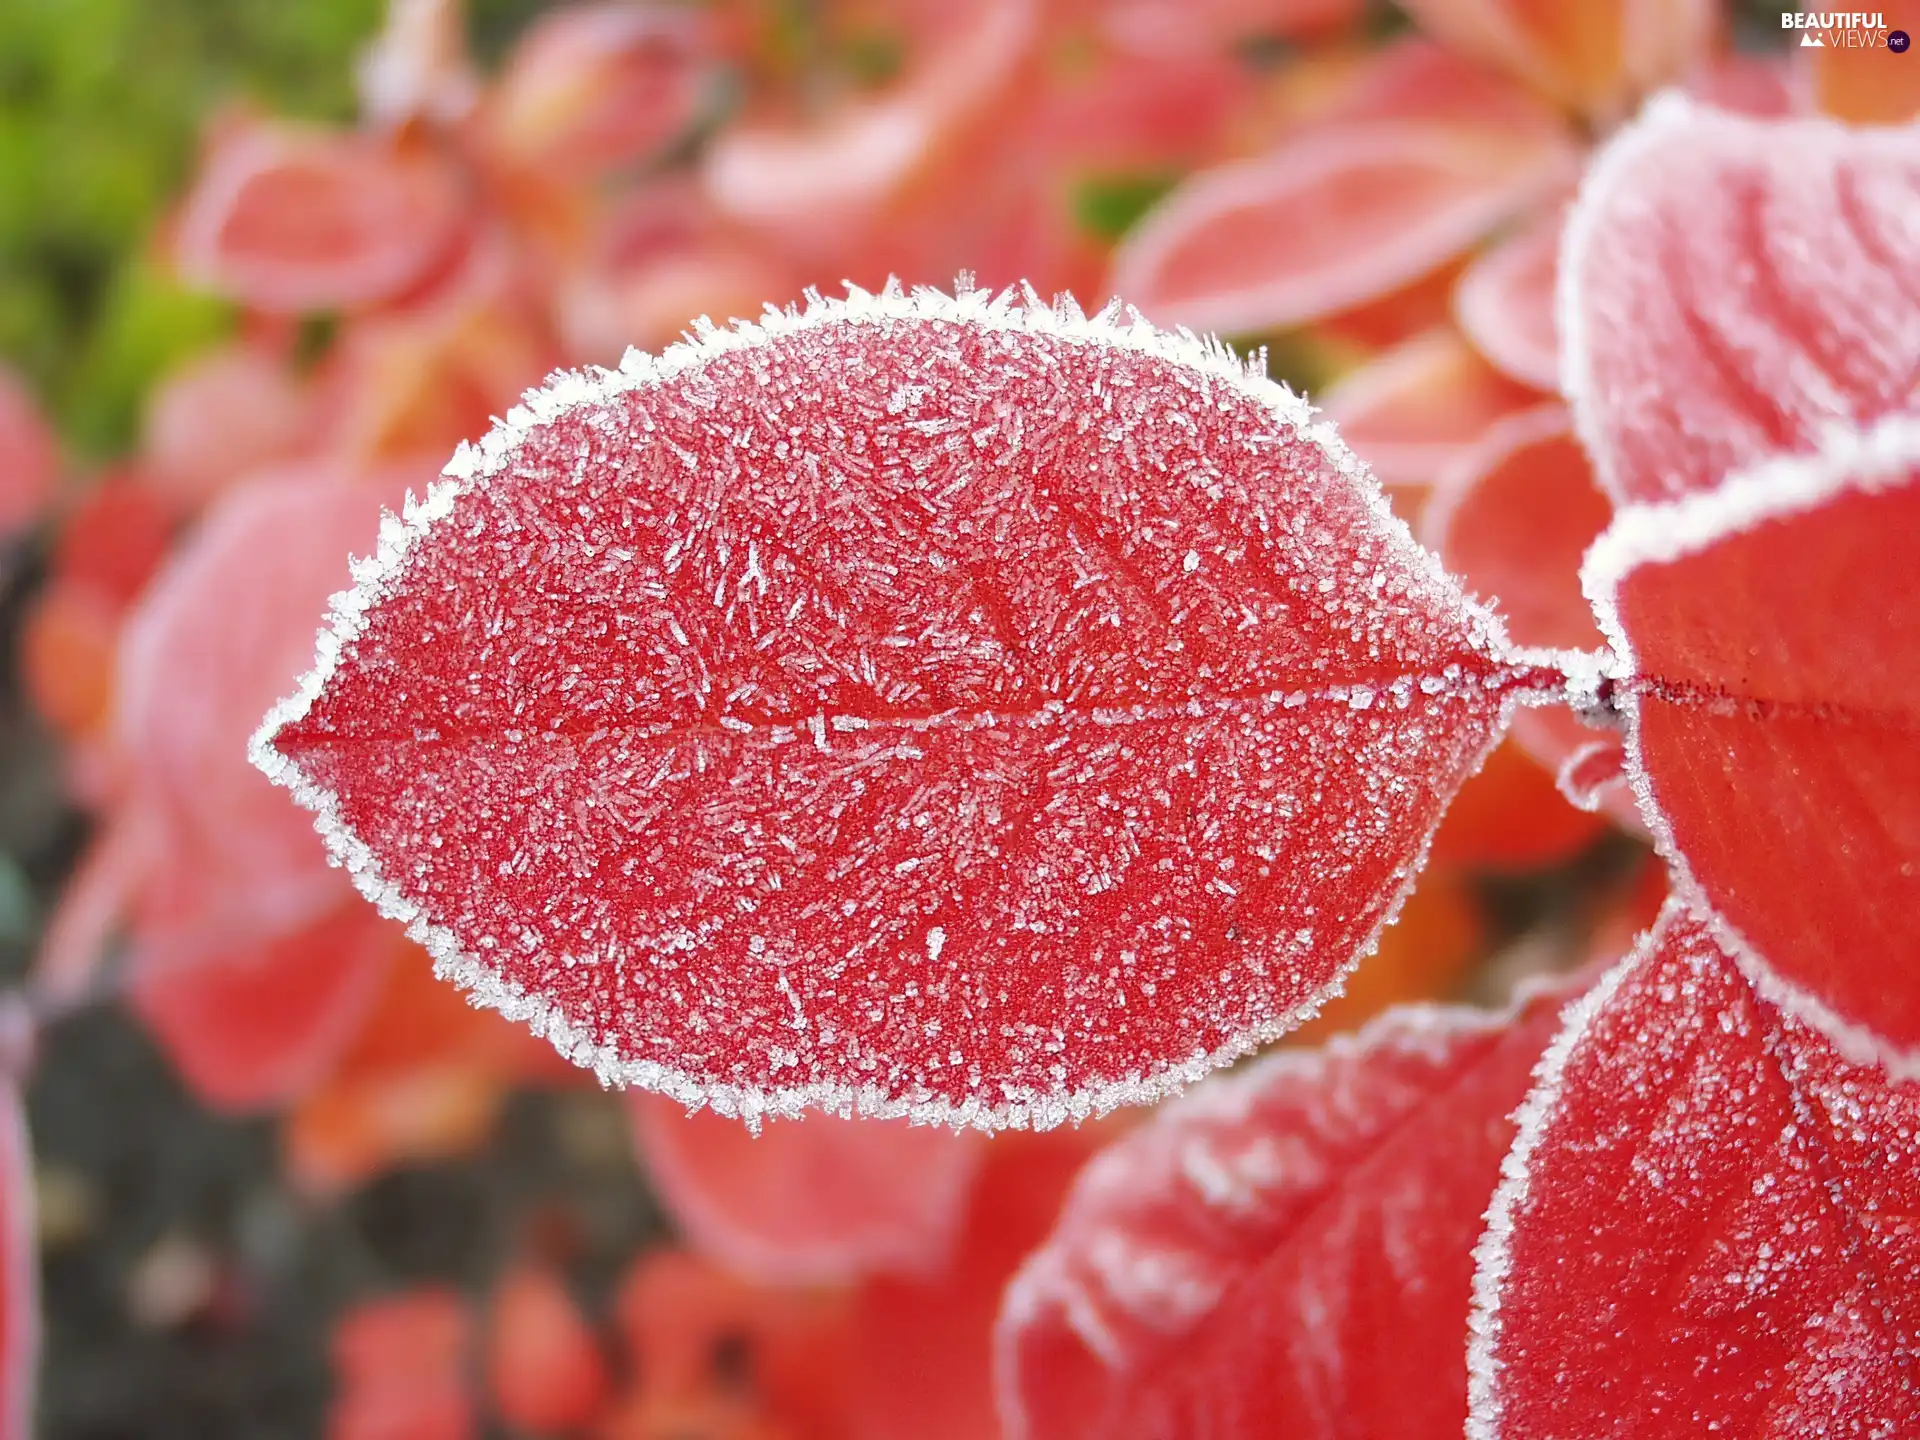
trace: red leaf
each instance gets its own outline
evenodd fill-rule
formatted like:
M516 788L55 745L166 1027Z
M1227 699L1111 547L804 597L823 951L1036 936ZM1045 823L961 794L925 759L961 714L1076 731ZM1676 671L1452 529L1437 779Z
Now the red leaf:
M1909 1219L1920 1205L1920 1172L1911 1161L1920 1090L1844 1061L1818 1036L1761 1001L1698 919L1673 903L1652 935L1576 1006L1542 1066L1478 1256L1470 1436L1478 1440L1605 1434L1652 1440L1717 1434L1759 1437L1912 1434L1920 1425L1914 1375L1920 1319L1920 1260Z
M1920 672L1913 663L1913 640L1920 631L1920 580L1912 550L1920 521L1920 425L1903 416L1863 436L1833 433L1817 457L1775 461L1680 502L1625 508L1589 557L1584 581L1621 657L1616 687L1629 725L1630 765L1648 823L1676 871L1676 892L1723 916L1719 933L1773 1001L1826 1030L1852 1059L1886 1058L1910 1074L1920 1059L1920 788Z
M1583 553L1606 526L1613 508L1593 483L1591 470L1572 433L1566 412L1559 404L1545 404L1506 418L1489 428L1446 478L1420 523L1420 535L1453 572L1484 596L1495 597L1512 636L1525 645L1571 649L1596 649L1604 642L1580 587L1579 566Z
M592 1421L608 1399L609 1375L598 1339L558 1275L543 1267L529 1264L510 1270L497 1284L490 1306L486 1365L491 1392L499 1417L516 1429L541 1433L571 1431Z
M709 84L709 37L701 15L690 9L676 6L604 3L575 6L547 15L529 28L485 102L482 117L488 141L501 159L578 180L653 157L692 125Z
M681 1251L657 1250L642 1254L621 1282L612 1308L638 1384L605 1428L606 1435L624 1440L663 1440L676 1435L713 1435L742 1440L839 1440L847 1434L849 1338L846 1297L842 1292L753 1286Z
M313 480L256 482L230 492L217 503L143 596L123 634L119 680L119 730L124 751L139 765L132 782L165 817L170 848L186 881L196 881L208 908L246 916L281 931L307 923L335 904L344 892L311 828L245 763L246 736L288 670L311 654L315 612L342 580L341 553L374 537L386 488ZM166 907L176 915L185 908L176 895Z
M167 555L172 542L172 518L162 500L128 473L111 475L91 488L66 518L51 559L51 568L62 584L87 588L120 611L137 599Z
M1727 475L1778 454L1811 450L1834 422L1862 424L1912 405L1920 368L1920 150L1913 131L1850 130L1825 121L1750 120L1675 98L1663 99L1616 139L1591 170L1568 224L1561 324L1566 389L1602 485L1618 502L1656 499L1717 485Z
M1241 333L1299 326L1388 293L1457 257L1507 218L1528 209L1570 178L1574 163L1571 141L1554 129L1495 129L1411 119L1356 122L1315 130L1258 158L1217 166L1186 182L1127 235L1115 256L1112 284L1160 323Z
M21 1094L13 1081L0 1083L0 1440L31 1440L35 1381L41 1342L39 1264L36 1242L32 1155Z
M1538 403L1538 396L1498 372L1450 326L1418 336L1346 375L1322 396L1322 405L1346 441L1395 495L1396 504L1424 497L1401 495L1402 491L1425 492L1459 461L1497 419Z
M609 374L564 377L450 468L462 479L390 527L302 688L263 727L254 758L313 810L366 894L413 926L448 972L604 1076L750 1116L812 1104L991 1126L1059 1120L1156 1096L1299 1021L1372 940L1454 787L1478 762L1520 690L1559 682L1513 657L1491 616L1467 602L1391 516L1355 461L1289 394L1195 344L1038 305L891 293L818 305Z
M449 257L467 221L467 199L449 166L434 153L376 139L243 122L218 138L177 218L174 239L176 260L185 277L266 312L289 313L363 306L394 298L425 277L433 266Z
M1565 409L1546 404L1499 422L1446 476L1421 520L1420 535L1454 573L1499 607L1515 639L1528 645L1574 649L1598 648L1604 641L1578 583L1582 557L1610 520L1613 506L1596 486L1591 467L1573 435ZM1512 738L1560 780L1563 793L1583 810L1603 810L1637 833L1640 823L1633 794L1621 778L1621 738L1617 730L1593 728L1567 709L1547 706L1515 715Z
M885 1275L869 1278L854 1294L849 1333L853 1341L848 1379L850 1420L843 1433L864 1440L1001 1440L993 1383L993 1335L1003 1292L1025 1257L1045 1238L1076 1173L1119 1127L1118 1119L1038 1133L999 1134L986 1144L956 1252L939 1274L926 1277Z
M8 368L0 366L0 538L10 538L37 520L53 493L58 476L60 459L57 439L25 384Z
M1554 310L1557 267L1564 218L1558 212L1539 216L1533 222L1477 259L1462 277L1455 291L1454 313L1461 328L1483 354L1509 377L1550 394L1558 390L1558 340Z
M1361 1033L1312 1052L1282 1051L1242 1074L1210 1082L1104 1152L1080 1176L1053 1235L1009 1286L997 1337L1003 1412L1011 1440L1121 1439L1169 1435L1383 1437L1459 1436L1467 1411L1462 1344L1471 1286L1471 1248L1513 1130L1507 1121L1557 1023L1558 998L1536 994L1515 1016L1435 1008L1392 1010Z
M263 347L236 342L198 357L170 373L156 388L148 404L143 433L143 464L153 485L180 511L194 511L244 476L273 462L288 459L310 441L312 405L307 388L289 365Z
M926 1273L942 1267L954 1242L978 1156L977 1136L894 1121L856 1120L821 1114L769 1126L756 1136L710 1111L688 1114L680 1103L662 1096L635 1095L631 1111L637 1143L650 1183L694 1247L740 1274L770 1285L849 1280L874 1269Z
M976 5L943 7L950 21L922 47L926 58L880 95L836 107L818 124L804 129L752 124L729 127L705 152L702 178L719 209L739 220L780 232L785 245L833 251L837 244L857 240L862 230L936 170L941 160L963 152L956 143L970 130L989 124L1028 62L1039 29L1036 0L985 0ZM978 184L980 166L969 170Z
M438 1287L423 1287L355 1306L336 1325L332 1348L339 1389L328 1408L326 1440L466 1440L477 1432L465 1371L471 1339L471 1318L459 1295Z
M376 999L387 970L404 943L395 928L350 901L301 929L263 934L143 925L128 981L129 1001L196 1093L208 1105L227 1110L253 1109L290 1100L320 1082Z

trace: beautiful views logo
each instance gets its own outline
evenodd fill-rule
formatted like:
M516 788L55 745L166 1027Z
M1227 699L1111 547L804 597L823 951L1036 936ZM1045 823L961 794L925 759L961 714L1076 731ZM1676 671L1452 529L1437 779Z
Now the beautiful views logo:
M1784 11L1782 15L1782 28L1802 31L1801 47L1874 48L1905 49L1904 45L1889 46L1889 29L1881 12Z

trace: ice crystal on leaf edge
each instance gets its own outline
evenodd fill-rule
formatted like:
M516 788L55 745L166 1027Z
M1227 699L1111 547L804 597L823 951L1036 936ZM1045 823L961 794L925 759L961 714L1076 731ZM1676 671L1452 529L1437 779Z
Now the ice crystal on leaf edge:
M535 428L575 409L662 384L719 357L817 327L936 320L1047 336L1150 356L1230 384L1321 451L1338 474L1353 484L1378 522L1404 544L1408 563L1444 580L1446 571L1393 514L1371 472L1306 401L1215 338L1161 330L1116 299L1089 318L1069 295L1047 304L1029 285L992 294L961 276L952 295L926 287L907 291L895 280L876 293L849 284L845 300L808 291L805 308L768 305L760 318L720 327L701 316L686 339L653 357L630 347L618 368L556 372L495 423L477 445L463 442L423 501L409 493L402 515L383 514L375 554L351 561L352 588L335 594L317 639L315 665L261 723L248 745L252 763L312 813L331 859L382 914L400 921L433 958L437 974L466 990L470 1000L527 1024L573 1063L593 1070L604 1086L643 1088L741 1119L753 1129L767 1116L797 1117L809 1109L960 1127L1042 1129L1099 1116L1123 1105L1154 1103L1301 1025L1343 989L1345 976L1376 948L1380 932L1392 924L1426 862L1427 842L1413 856L1376 928L1320 989L1285 1015L1150 1075L1137 1074L1064 1093L1003 1089L1003 1104L901 1098L877 1086L821 1082L774 1088L704 1082L652 1060L627 1059L546 997L501 978L382 873L370 849L341 818L338 799L273 746L281 729L305 717L415 547L468 490L484 486ZM1559 703L1590 706L1614 664L1608 654L1515 646L1495 612L1463 593L1462 608L1493 659L1542 678L1505 689L1493 735L1472 766L1475 772L1502 737L1515 706Z

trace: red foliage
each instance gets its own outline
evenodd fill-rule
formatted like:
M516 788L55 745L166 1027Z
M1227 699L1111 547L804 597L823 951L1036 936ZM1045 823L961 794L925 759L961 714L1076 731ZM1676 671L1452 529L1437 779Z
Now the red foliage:
M543 1433L577 1430L598 1416L609 1394L610 1376L598 1340L557 1274L529 1263L512 1270L497 1283L490 1302L486 1347L486 1366L493 1406L500 1418L516 1428Z
M392 137L312 131L235 116L215 134L195 184L174 220L174 253L182 275L266 312L286 313L366 306L399 297L450 258L462 235L470 200L460 178L436 152L401 132Z
M630 1100L636 1146L650 1183L695 1248L740 1274L765 1283L815 1283L856 1278L870 1271L939 1272L950 1256L979 1156L979 1137L938 1128L819 1114L769 1122L757 1135L710 1110L688 1115L684 1105L667 1097L641 1093Z
M1920 909L1920 751L1910 742L1920 721L1920 680L1911 661L1911 637L1920 631L1920 584L1910 540L1920 526L1920 429L1901 419L1860 438L1833 439L1818 456L1775 462L1676 504L1623 509L1589 562L1587 577L1621 654L1631 773L1684 894L1725 921L1724 938L1753 966L1770 996L1832 1033L1856 1059L1891 1049L1906 1074L1920 1055L1920 940L1912 919Z
M32 1154L21 1092L12 1077L0 1081L0 1440L29 1440L33 1430L35 1380L41 1349L39 1258L36 1244ZM24 1039L19 1033L4 1036L9 1070L19 1067ZM19 1015L10 1014L0 1021L11 1032L22 1028Z
M1914 133L1778 118L1808 107L1891 124L1920 108L1920 71L1863 48L1732 59L1712 0L1405 0L1424 36L1366 49L1358 0L1076 0L580 5L542 18L486 82L465 55L453 0L399 0L361 75L367 123L345 132L228 116L164 237L182 275L237 302L241 336L177 372L152 396L138 458L69 500L23 635L23 677L101 831L48 930L33 1003L73 1004L122 930L129 998L199 1094L223 1107L285 1106L288 1169L313 1194L478 1144L510 1086L555 1079L552 1051L434 981L421 951L351 898L305 821L240 765L258 715L307 665L327 594L360 583L264 761L316 805L361 886L421 923L441 963L601 1073L760 1118L812 1103L994 1123L1049 1123L1165 1091L1299 1020L1331 993L1427 857L1429 876L1310 1038L1467 983L1490 938L1480 881L1570 859L1603 828L1555 791L1656 837L1665 865L1567 907L1567 936L1526 936L1520 956L1611 947L1673 883L1662 927L1574 1011L1537 1084L1479 1256L1473 1440L1623 1428L1649 1435L1911 1427L1915 1269L1905 1228L1920 1002L1915 533L1920 533ZM492 1296L479 1377L464 1302L433 1291L358 1310L341 1324L336 1438L472 1435L480 1377L507 1424L621 1440L993 1440L988 1338L1007 1278L1048 1231L1073 1172L1106 1143L1000 1322L1002 1394L1014 1434L1459 1433L1472 1242L1553 1007L1537 997L1511 1017L1396 1018L1210 1085L1144 1127L981 1137L816 1115L760 1134L650 1095L634 1106L639 1148L693 1255L649 1256L621 1291L626 1367L612 1367L557 1274L516 1267ZM1104 279L1156 318L1297 342L1305 368L1358 361L1326 406L1453 573L1418 552L1330 432L1208 351L1056 309L873 296L576 380L514 407L539 375L842 278L946 282L960 269L1098 296ZM22 1432L32 1346L25 1148L0 1134L0 1440ZM17 383L0 372L0 539L48 514L61 457ZM369 566L377 513L500 413L509 417ZM1507 643L1561 649L1583 709L1507 711L1557 678ZM1563 215L1589 140L1666 82L1687 85L1602 152ZM1244 54L1276 38L1317 47L1269 74ZM1118 211L1172 186L1115 247Z
M333 1337L333 1358L339 1387L328 1411L326 1440L467 1440L478 1433L467 1378L473 1323L464 1302L452 1292L432 1286L355 1306L338 1320Z
M1361 1033L1316 1052L1283 1052L1173 1104L1095 1159L1076 1183L1054 1233L1009 1286L999 1329L999 1373L1009 1440L1112 1440L1176 1435L1458 1437L1468 1410L1460 1350L1472 1275L1472 1246L1514 1129L1506 1118L1524 1095L1531 1070L1558 1024L1559 995L1540 994L1513 1016L1430 1009L1394 1010Z
M39 519L53 492L60 465L58 442L24 383L8 368L0 367L0 538L11 538Z
M1498 733L1508 693L1543 680L1508 659L1497 628L1435 572L1295 400L1194 347L1044 309L891 294L673 356L657 371L558 385L461 462L468 483L413 523L348 610L336 667L279 713L257 756L321 821L364 890L427 926L439 956L488 1002L522 1016L602 1074L746 1113L823 1103L995 1126L1138 1101L1299 1021L1372 936L1453 790ZM721 492L686 489L688 473L729 473L741 423L788 437ZM996 567L1009 545L1027 557L1017 573Z
M1482 1248L1471 1434L1525 1439L1589 1430L1596 1419L1633 1436L1907 1434L1920 1424L1913 1383L1912 1335L1920 1319L1920 1275L1908 1220L1920 1199L1910 1148L1920 1120L1920 1088L1844 1059L1816 1033L1766 1004L1712 937L1707 924L1673 905L1655 932L1575 1009L1542 1068Z
M1814 448L1831 425L1861 426L1911 407L1920 363L1920 309L1913 300L1912 277L1920 267L1920 234L1909 221L1920 170L1910 133L1849 129L1821 120L1757 121L1669 97L1611 145L1587 180L1563 257L1569 271L1563 378L1601 486L1619 503L1656 500L1719 486L1726 477L1773 456Z
M1386 56L1333 118L1261 158L1218 167L1187 183L1129 237L1116 256L1111 285L1157 320L1205 329L1266 330L1319 319L1383 296L1453 260L1503 222L1565 187L1576 173L1574 148L1552 118L1434 51L1407 46Z

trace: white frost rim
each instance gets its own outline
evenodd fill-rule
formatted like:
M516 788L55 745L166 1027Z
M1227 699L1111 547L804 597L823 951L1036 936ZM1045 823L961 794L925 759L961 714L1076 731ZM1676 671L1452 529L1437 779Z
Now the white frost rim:
M1587 991L1564 1009L1560 1029L1536 1065L1528 1096L1513 1116L1517 1135L1501 1166L1501 1178L1486 1213L1486 1227L1474 1250L1474 1273L1467 1348L1469 1409L1465 1440L1500 1440L1502 1405L1497 1386L1501 1365L1495 1353L1502 1334L1500 1303L1512 1261L1510 1246L1516 1213L1527 1199L1532 1161L1563 1091L1566 1068L1597 1017L1629 977L1649 959L1687 908L1683 901L1669 897L1653 927L1640 936L1634 947Z
M1582 568L1582 586L1617 659L1617 677L1624 682L1639 674L1637 659L1617 607L1620 587L1642 566L1669 564L1772 520L1812 511L1843 493L1880 493L1910 483L1920 460L1920 416L1896 414L1863 431L1836 424L1823 437L1818 453L1774 458L1731 477L1714 490L1693 492L1674 500L1627 505L1589 551ZM1739 929L1720 915L1692 872L1658 800L1640 745L1639 697L1632 686L1622 684L1614 696L1623 718L1626 773L1641 815L1669 869L1674 893L1686 900L1764 998L1825 1035L1848 1061L1881 1067L1899 1080L1920 1079L1920 1050L1900 1051L1867 1028L1841 1017L1814 994L1780 976Z
M575 1065L592 1069L606 1087L638 1087L743 1119L753 1129L764 1115L797 1115L808 1109L982 1129L1047 1128L1158 1100L1301 1025L1343 989L1345 977L1377 948L1379 936L1396 918L1426 861L1431 832L1411 862L1379 925L1322 989L1289 1012L1155 1074L1131 1076L1063 1094L1004 1087L1002 1104L890 1095L878 1087L824 1083L772 1088L702 1082L657 1062L626 1059L551 1001L500 978L380 870L373 854L341 817L337 798L271 746L279 729L304 717L417 545L463 494L487 484L534 429L566 412L666 382L721 355L772 343L782 336L830 325L931 321L961 322L1131 350L1186 367L1230 385L1316 445L1367 500L1377 522L1404 546L1406 562L1454 590L1493 655L1517 663L1557 663L1559 654L1515 648L1498 617L1463 592L1393 513L1367 468L1308 403L1212 338L1159 330L1116 300L1089 319L1069 296L1047 305L1030 287L991 295L962 276L953 295L923 287L907 293L894 281L877 294L849 285L845 300L808 293L806 309L768 306L758 322L736 320L726 329L701 316L689 337L654 358L630 347L618 368L557 372L497 421L477 446L462 443L423 502L408 494L402 515L382 514L375 554L351 562L352 588L332 596L328 620L317 637L315 666L268 714L249 741L250 761L312 813L331 859L382 914L405 923L408 934L434 957L436 973L466 989L470 1000L527 1025ZM1515 705L1560 699L1559 694L1508 692L1490 739L1468 772L1477 771L1505 733Z
M1046 1238L1030 1253L1005 1288L992 1335L995 1400L1005 1440L1030 1440L1033 1432L1021 1398L1023 1363L1018 1344L1023 1330L1051 1306L1057 1306L1086 1348L1115 1373L1128 1363L1092 1307L1083 1303L1083 1289L1069 1266L1056 1243L1066 1223L1079 1221L1079 1211L1112 1194L1137 1194L1131 1162L1135 1149L1199 1121L1239 1119L1270 1086L1291 1082L1317 1084L1330 1061L1366 1056L1393 1046L1410 1047L1503 1032L1542 996L1567 989L1567 974L1526 976L1499 1008L1437 1003L1416 1003L1393 1007L1371 1018L1357 1031L1334 1036L1315 1048L1276 1050L1243 1070L1218 1077L1157 1111L1148 1121L1097 1153L1077 1175Z

